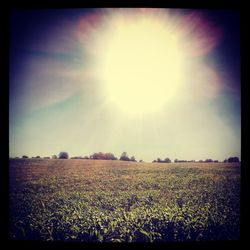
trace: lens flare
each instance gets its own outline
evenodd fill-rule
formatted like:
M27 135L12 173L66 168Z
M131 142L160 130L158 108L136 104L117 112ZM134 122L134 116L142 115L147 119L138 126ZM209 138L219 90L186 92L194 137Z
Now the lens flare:
M110 33L106 42L106 48L101 55L102 58L98 66L98 75L103 83L104 88L104 92L109 98L112 103L127 112L134 113L143 113L153 111L159 108L170 98L174 95L183 74L183 60L177 42L176 37L166 30L161 22L154 18L150 19L144 18L134 21L128 21L126 26L122 26L119 21L114 21L115 25L110 29Z
M181 98L180 94L184 88L187 88L188 79L196 73L189 70L195 68L198 72L202 79L204 63L199 71L199 66L193 58L205 55L215 47L218 42L220 36L218 31L205 23L201 16L197 14L192 14L184 15L177 11L164 10L160 9L110 9L103 10L98 14L94 13L84 20L79 23L79 28L78 35L94 59L93 68L94 75L96 79L100 84L100 92L112 106L121 110L128 114L144 114L161 111L176 97ZM208 70L204 70L204 77L210 78ZM212 71L210 75L215 75Z

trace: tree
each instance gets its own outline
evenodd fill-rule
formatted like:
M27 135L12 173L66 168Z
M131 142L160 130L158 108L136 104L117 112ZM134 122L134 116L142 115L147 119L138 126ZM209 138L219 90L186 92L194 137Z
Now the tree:
M164 161L164 162L168 163L172 163L171 162L170 158L166 158Z
M235 163L238 162L236 163L240 162L238 157L229 157L228 160L228 162L233 163Z
M130 159L130 161L132 161L136 162L136 160L134 156L133 155Z
M94 153L92 156L93 159L95 160L99 160L104 159L104 154L101 152L97 153Z
M168 158L165 158L165 160L161 160L158 156L157 160L154 160L153 163L155 162L160 163L171 163L171 162L170 158L166 157ZM176 158L175 162L179 162Z
M210 163L214 161L211 159L206 159L205 162L208 163Z
M28 156L24 155L21 157L25 159L30 158Z
M52 158L53 159L57 159L57 156L56 155L52 155L51 159Z
M126 161L130 161L130 159L127 154L128 153L124 152L121 154L120 160Z
M59 159L68 159L69 157L67 152L60 152L58 156Z
M94 154L90 156L90 159L99 160L117 160L117 158L113 155L115 154L109 153L104 153L100 152L98 153L94 153ZM85 159L88 159L88 158L85 157Z
M104 155L104 159L107 160L117 160L117 158L113 155L115 154L109 153L105 153Z

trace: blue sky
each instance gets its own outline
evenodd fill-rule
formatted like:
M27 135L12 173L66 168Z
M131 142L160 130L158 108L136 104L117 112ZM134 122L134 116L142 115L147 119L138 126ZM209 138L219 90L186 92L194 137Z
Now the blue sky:
M152 161L158 157L176 159L198 160L209 158L223 160L231 156L241 157L241 135L240 60L239 13L231 11L185 11L171 11L150 12L143 13L143 18L158 16L170 27L175 27L177 35L181 26L173 26L188 14L186 29L189 33L179 43L188 47L190 54L185 61L187 70L180 85L172 98L166 101L160 109L150 113L140 112L133 114L124 112L119 108L119 104L111 101L111 96L104 95L105 83L97 74L103 52L112 41L113 31L105 31L104 26L120 24L119 29L124 29L120 23L123 17L136 25L136 10L129 16L125 10L83 10L79 10L21 11L12 13L11 22L10 55L10 95L9 126L10 156L50 156L66 150L70 156L89 155L95 152L111 152L118 156L124 151L138 160ZM147 104L138 94L138 103L144 101L144 105L149 107L158 100L149 98ZM133 101L128 95L128 106ZM191 31L198 32L195 37Z

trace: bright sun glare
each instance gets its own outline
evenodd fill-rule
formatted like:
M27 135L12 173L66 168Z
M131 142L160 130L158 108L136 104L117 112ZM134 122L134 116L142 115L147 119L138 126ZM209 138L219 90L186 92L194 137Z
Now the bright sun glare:
M184 59L182 51L178 43L178 37L168 24L164 18L158 15L148 15L137 13L132 16L128 14L122 14L114 16L111 19L103 35L99 53L98 74L104 88L103 91L109 102L123 111L129 114L144 114L159 110L165 106L166 102L170 100L176 93L180 86L184 72Z

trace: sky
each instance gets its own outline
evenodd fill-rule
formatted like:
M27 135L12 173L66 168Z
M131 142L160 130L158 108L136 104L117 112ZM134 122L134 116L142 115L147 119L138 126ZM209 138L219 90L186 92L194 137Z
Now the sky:
M206 159L223 160L231 156L241 157L241 105L240 52L240 17L237 11L212 10L150 9L123 9L76 9L13 11L11 15L10 31L9 116L9 145L10 157L23 156L50 156L63 151L68 152L70 157L90 155L96 152L113 152L118 158L124 151L138 160L150 161L159 158L194 160Z

